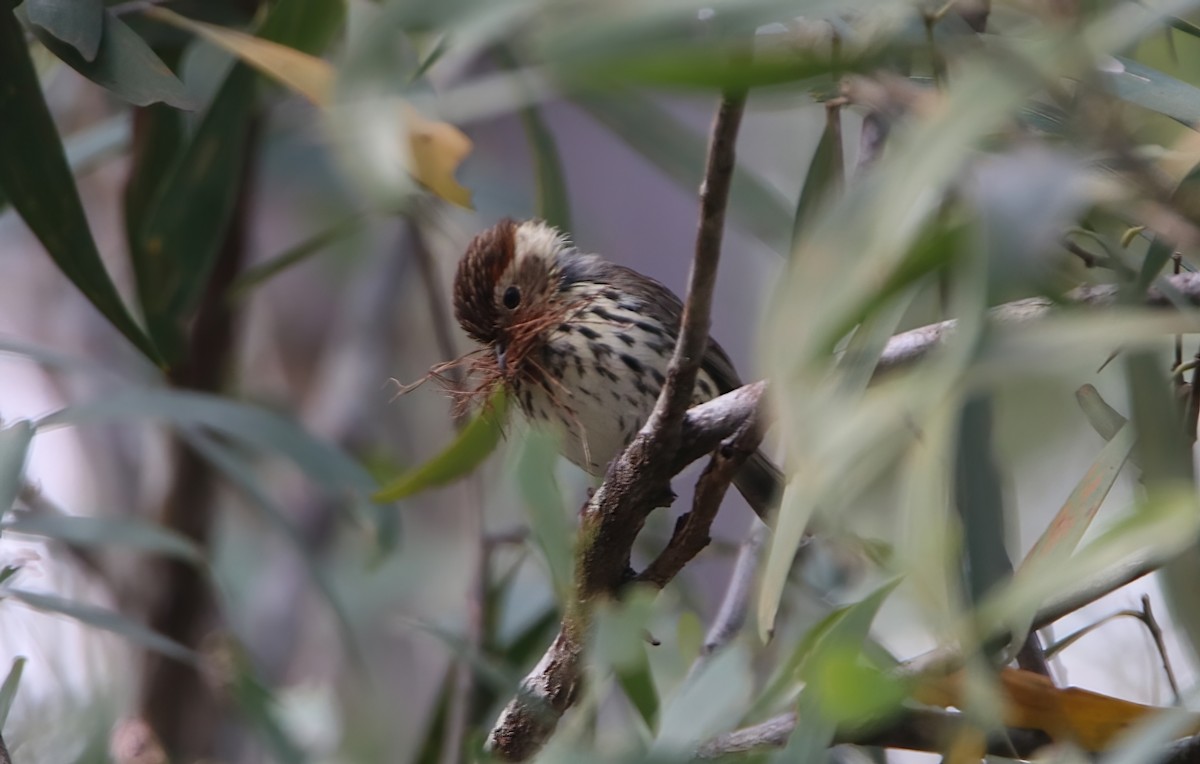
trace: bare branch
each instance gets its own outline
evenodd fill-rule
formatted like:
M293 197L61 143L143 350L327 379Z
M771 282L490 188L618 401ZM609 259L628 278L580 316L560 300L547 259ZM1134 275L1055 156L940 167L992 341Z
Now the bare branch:
M716 616L709 628L700 654L692 668L693 672L710 656L733 640L744 624L753 588L754 577L763 548L769 535L767 526L756 521L747 536L741 544L727 588Z
M877 367L877 373L894 370L920 359L947 341L955 330L956 320L953 319L915 329L896 335L888 342ZM1048 298L1034 297L998 306L991 311L992 318L1001 323L1023 323L1043 318L1051 311L1055 303ZM1064 295L1064 302L1094 307L1115 305L1118 291L1117 285L1095 285L1080 287ZM1183 273L1163 278L1166 283L1191 305L1200 306L1200 273ZM1148 307L1169 307L1173 304L1161 290L1152 287L1147 293L1144 305Z
M756 415L743 421L737 432L723 443L721 449L713 457L697 482L691 511L679 517L671 538L663 552L634 580L650 583L661 589L678 574L686 564L710 543L709 531L734 476L744 463L757 449L762 440L763 434Z
M629 494L597 490L585 510L585 518L606 512L607 526L586 525L582 531L576 577L577 593L576 610L566 613L558 635L543 657L523 681L520 693L506 706L488 738L490 747L506 759L520 761L532 756L552 733L560 717L573 702L581 677L583 644L591 598L613 592L627 580L629 550L642 524L639 520L635 529L621 530L617 510L628 511L629 507L617 506L615 510L607 504L620 505ZM718 447L721 442L737 433L743 423L756 418L767 388L766 382L762 381L737 389L688 411L681 426L683 446L672 460L661 460L672 475ZM597 592L595 578L600 575L612 576L605 554L625 559L609 588ZM630 490L640 501L651 502L651 494L636 482ZM626 466L609 475L627 476L639 474Z
M959 713L929 709L905 711L882 725L839 730L835 739L836 743L943 753L947 739L951 740L965 722L965 718ZM731 754L785 746L798 721L795 713L787 713L772 718L762 723L718 736L699 748L696 754L698 758L711 759ZM1010 728L999 735L988 736L986 753L1007 757L1029 758L1038 750L1050 743L1049 737L1040 731Z
M723 97L713 127L704 182L701 188L701 212L694 259L679 334L664 386L649 420L622 455L610 465L604 481L585 506L581 515L574 580L575 591L556 639L494 725L488 747L503 760L525 760L537 752L552 733L563 712L573 703L582 675L582 651L595 599L613 595L629 580L631 550L650 510L670 502L670 480L684 465L715 449L720 441L742 428L755 412L764 387L759 383L729 394L717 408L707 404L694 412L688 412L699 367L707 349L710 312L734 162L734 148L746 97L740 93ZM753 403L731 419L722 406L744 404L748 397Z

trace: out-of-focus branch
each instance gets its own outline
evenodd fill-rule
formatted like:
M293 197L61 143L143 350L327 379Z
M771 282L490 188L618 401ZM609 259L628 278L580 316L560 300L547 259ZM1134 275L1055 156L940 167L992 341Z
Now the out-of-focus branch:
M491 732L489 744L495 752L510 760L523 760L535 754L553 731L559 718L574 701L582 671L582 653L592 599L614 592L628 580L628 555L648 509L661 499L661 494L640 483L630 483L626 493L597 491L584 509L584 525L577 559L575 608L566 614L556 639L523 682L519 693L504 710ZM682 428L684 446L673 460L660 460L672 476L734 435L746 420L756 416L766 390L766 383L758 381L687 411ZM616 555L625 560L616 576L607 555ZM610 475L626 475L627 465L610 470ZM633 529L619 527L622 518L637 523ZM607 589L596 579L606 575ZM606 513L598 520L594 517L598 513Z
M753 591L753 584L762 550L769 535L767 526L756 521L740 545L727 587L716 615L710 625L700 652L688 672L694 674L701 669L714 654L732 641L744 625L749 608L749 601Z
M951 337L956 327L956 319L945 321L911 330L894 336L887 344L877 367L877 373L890 371L918 360L941 345ZM1054 303L1047 298L1036 297L1005 304L992 309L991 316L996 322L1012 324L1023 323L1043 318L1052 310ZM1066 303L1096 307L1114 305L1119 291L1116 285L1081 286L1063 296ZM1164 281L1187 302L1194 306L1200 306L1200 273L1184 273L1165 277ZM1170 307L1174 304L1160 289L1152 288L1147 293L1143 304L1148 307Z
M582 652L595 600L614 594L629 579L632 546L651 509L669 502L671 478L689 462L715 449L721 441L743 428L756 409L763 385L748 386L705 405L706 416L687 411L699 367L707 349L710 311L734 161L734 148L746 98L741 92L723 98L713 126L704 181L701 190L701 212L695 252L679 335L663 389L649 420L622 455L610 465L604 481L585 506L581 516L574 582L575 590L556 639L494 725L488 741L492 751L506 760L525 760L537 752L553 732L561 715L573 703L582 677ZM750 389L755 403L737 420L714 409L738 404ZM700 441L707 441L704 451L695 450ZM729 423L727 430L715 424Z
M484 536L482 493L478 475L474 475L461 488L474 495L462 503L467 514L466 527L460 531L468 537L474 550L467 602L466 627L464 637L466 655L474 655L480 650L484 636L484 614L488 577L490 550ZM422 206L407 221L408 247L417 264L429 304L429 315L439 353L443 360L450 360L458 355L455 347L452 312L444 296L446 292L438 276L436 261L428 245L422 227L425 217ZM460 657L454 668L450 700L442 737L440 761L446 764L456 764L461 761L474 698L475 682L475 668L467 657ZM452 406L455 427L460 430L467 423L468 411ZM461 367L453 366L447 372L454 383L461 384L463 375Z
M930 709L907 710L880 726L839 730L835 738L836 743L940 753L944 751L947 740L952 740L967 722L961 714ZM696 753L698 758L707 759L762 749L784 747L797 723L796 713L785 713L756 725L717 736L699 748ZM1011 728L1000 734L988 736L986 750L989 754L1006 757L1028 758L1051 742L1049 737L1041 731Z
M192 326L185 361L171 372L170 382L180 388L215 393L222 388L233 353L235 314L225 295L244 264L255 161L243 162L234 211ZM146 654L139 714L149 723L166 749L190 759L214 755L221 702L212 686L194 667L156 654ZM157 584L147 618L149 628L181 644L197 648L213 626L216 616L214 596L207 574L189 562L173 559L153 561L156 569L148 574ZM162 526L181 534L201 548L207 548L215 517L217 477L212 465L177 436L172 440L172 480L161 516ZM252 122L246 126L248 147L256 144L257 126ZM252 147L246 157L253 157Z

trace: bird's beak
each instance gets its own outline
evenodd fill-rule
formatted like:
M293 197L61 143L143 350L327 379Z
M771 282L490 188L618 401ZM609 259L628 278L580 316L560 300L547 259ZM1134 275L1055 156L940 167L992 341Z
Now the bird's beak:
M507 350L505 345L501 344L497 344L495 347L495 352L497 364L501 375L506 375L507 371Z

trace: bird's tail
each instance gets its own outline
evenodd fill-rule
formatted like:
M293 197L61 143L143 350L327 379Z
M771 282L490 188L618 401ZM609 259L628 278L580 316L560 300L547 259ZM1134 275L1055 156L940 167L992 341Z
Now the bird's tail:
M782 472L760 449L754 453L744 464L733 479L733 483L757 515L766 522L778 506L785 482Z

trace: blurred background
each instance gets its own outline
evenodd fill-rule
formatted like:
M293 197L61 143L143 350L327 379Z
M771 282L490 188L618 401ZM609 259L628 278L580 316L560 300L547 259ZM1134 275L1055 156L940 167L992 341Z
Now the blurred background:
M15 762L172 761L476 761L496 714L553 638L569 591L571 532L593 482L514 420L492 454L445 456L459 434L449 393L434 381L399 397L395 391L472 348L449 313L449 283L468 240L502 217L543 217L569 231L575 243L684 291L695 239L707 134L722 89L750 88L711 328L747 380L770 377L778 422L768 441L800 485L781 512L815 517L820 537L798 555L781 528L758 563L776 596L754 594L751 620L721 671L728 698L688 698L686 673L723 595L738 547L756 522L739 496L729 495L708 548L663 593L602 617L587 697L546 758L679 759L713 735L794 707L807 683L796 662L813 624L899 578L871 633L901 661L947 643L985 652L985 635L962 625L990 591L1004 624L1132 559L1188 564L1196 531L1190 448L1169 425L1196 421L1171 337L1196 331L1187 310L1080 319L1011 335L979 329L990 306L1035 295L1063 301L1078 283L1109 282L1142 292L1173 267L1189 271L1198 215L1193 195L1200 45L1185 2L1164 11L1132 3L945 3L778 2L629 4L616 2L336 0L25 3L0 15L0 217L0 496L12 496L0 539L0 672L15 667L0 694L4 738ZM1152 633L1135 617L1104 623L1049 661L1052 680L1151 705L1175 703ZM1179 685L1194 684L1195 580L1180 566L1165 596L1154 578L1115 588L1041 632L1044 645L1151 599ZM953 316L965 327L944 353L870 389L837 360L851 334L878 357L888 335ZM1085 383L1137 426L1141 460L1162 459L1163 470L1099 463L1106 481L1092 507L1071 492L1095 468L1106 438L1075 393ZM1068 548L1033 590L978 576L1002 558L1017 565L1066 503L1084 552ZM676 480L677 508L655 512L637 544L635 566L652 559L690 499L695 467ZM954 467L982 457L997 477L983 489ZM959 414L980 399L989 413L982 431L960 423ZM454 481L439 486L423 468L450 457ZM409 479L402 498L375 502L376 489ZM774 616L774 640L764 645L753 624ZM880 710L850 698L846 720Z

